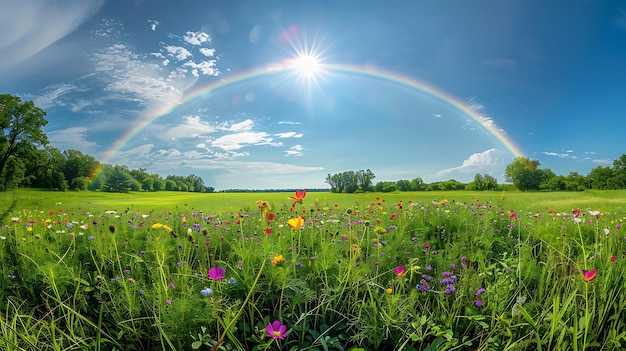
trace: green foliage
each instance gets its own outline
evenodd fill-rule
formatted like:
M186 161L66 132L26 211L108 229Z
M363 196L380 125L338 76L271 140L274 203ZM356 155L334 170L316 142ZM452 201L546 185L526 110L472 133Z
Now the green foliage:
M501 194L454 191L437 193L353 194L311 193L293 209L305 217L305 226L296 231L285 224L294 215L287 194L141 194L77 192L37 198L38 191L16 191L18 202L4 217L0 249L0 294L7 297L0 307L0 340L17 349L209 350L369 350L520 349L579 350L620 349L626 346L624 285L626 281L623 234L624 216L623 193L513 193ZM259 197L270 201L275 218L268 223L261 221L260 213L250 209ZM265 326L277 319L288 328L285 340L266 338ZM209 280L207 270L219 266L226 268L225 280ZM586 283L580 271L598 269L597 278ZM283 263L269 264L276 254L283 255ZM199 292L210 287L208 297Z

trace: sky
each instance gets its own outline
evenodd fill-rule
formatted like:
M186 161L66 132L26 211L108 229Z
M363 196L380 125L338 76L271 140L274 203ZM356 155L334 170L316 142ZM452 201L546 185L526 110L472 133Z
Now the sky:
M439 1L393 0L277 1L209 0L0 0L0 92L15 95L45 110L48 123L44 128L52 147L79 150L105 163L125 165L165 176L196 174L216 189L262 189L327 188L326 174L370 169L376 176L374 182L421 178L427 183L452 179L469 183L477 173L491 175L504 184L504 168L518 156L528 157L558 174L588 174L593 167L609 166L626 151L626 78L626 3L622 1L568 0L443 0Z

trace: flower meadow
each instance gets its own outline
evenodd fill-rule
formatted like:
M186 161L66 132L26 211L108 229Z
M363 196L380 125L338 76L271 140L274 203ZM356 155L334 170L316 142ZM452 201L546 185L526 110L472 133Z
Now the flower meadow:
M99 210L88 205L66 208L60 202L53 208L13 211L3 218L0 240L0 291L3 297L0 307L0 350L518 350L618 350L626 348L626 231L626 214L622 209L570 208L565 209L508 208L494 201L433 199L429 201L399 200L387 201L383 195L367 194L350 204L323 203L300 191L282 201L251 200L236 211L216 212L182 204L174 210L145 210L131 206L123 210Z

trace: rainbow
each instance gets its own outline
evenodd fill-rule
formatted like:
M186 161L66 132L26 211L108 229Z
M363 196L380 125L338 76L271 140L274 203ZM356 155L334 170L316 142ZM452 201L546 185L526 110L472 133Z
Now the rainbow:
M514 156L524 156L523 152L510 137L491 123L486 123L488 120L464 101L432 85L409 76L371 66L342 65L338 64L326 64L322 66L327 73L339 72L378 79L422 92L434 97L466 114L481 125L493 136ZM145 128L160 117L169 113L178 106L186 103L201 95L211 93L228 86L258 77L287 71L290 68L283 66L267 66L224 77L216 81L192 90L185 95L180 101L146 113L139 119L135 126L119 138L104 154L102 163L106 163L132 139Z

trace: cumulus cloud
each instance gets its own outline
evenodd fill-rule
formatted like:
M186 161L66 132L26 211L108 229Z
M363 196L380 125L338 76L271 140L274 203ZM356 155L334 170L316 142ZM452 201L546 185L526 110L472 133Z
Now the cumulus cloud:
M148 22L150 25L150 27L152 31L156 31L156 27L160 24L160 22L155 20L148 20Z
M486 168L502 164L502 158L501 151L494 148L478 153L475 153L471 155L458 166L442 170L436 173L435 176L440 177L454 172L463 173L481 172Z
M207 33L201 32L194 32L188 31L184 37L183 38L186 42L192 45L201 45L207 42L211 42L211 38Z
M173 46L169 45L164 47L165 50L170 56L175 57L178 61L182 61L193 55L188 50L183 47L177 46Z
M213 57L215 53L216 50L213 48L200 48L199 50L202 55L209 57Z

